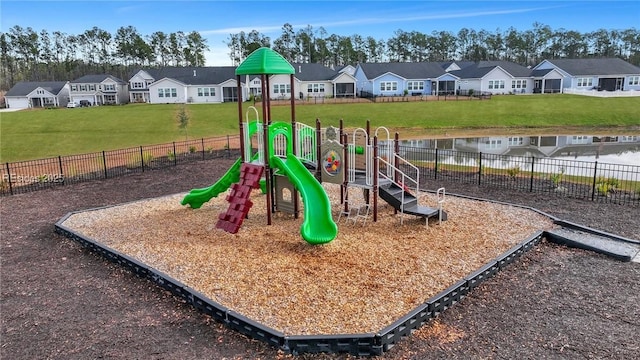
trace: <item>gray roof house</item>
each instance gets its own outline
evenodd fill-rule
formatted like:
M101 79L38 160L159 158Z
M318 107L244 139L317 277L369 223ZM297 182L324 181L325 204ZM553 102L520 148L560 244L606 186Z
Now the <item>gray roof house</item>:
M69 94L70 100L77 103L85 101L93 105L124 104L129 102L127 83L120 79L111 75L101 74L92 74L83 76L77 79L70 81L70 90Z
M141 69L134 73L129 80L130 102L165 103L219 103L229 101L237 101L237 85L235 73L235 67L229 66L225 67L170 67Z
M393 62L389 63L361 63L357 65L354 75L357 82L357 90L360 96L396 96L403 95L406 89L408 94L415 95L426 95L435 93L450 92L455 91L455 81L459 79L456 76L446 72L444 68L448 68L450 64L431 62L408 63L404 62Z
M470 64L458 70L449 71L459 79L457 89L464 93L472 90L476 92L498 94L506 94L531 93L533 89L533 82L531 78L531 69L512 62L506 61L482 61Z
M294 86L293 93L296 98L301 99L314 99L328 97L355 97L355 87L356 79L347 71L341 71L335 70L318 63L291 63L295 71L294 78ZM274 75L269 78L270 88L271 99L289 99L291 94L289 76L285 75ZM257 84L261 83L258 78Z
M533 76L537 79L540 75L553 70L562 77L562 92L567 93L600 96L640 96L640 68L618 58L589 58L585 59L564 59L544 60L533 68Z
M14 85L5 95L6 104L8 108L17 109L22 109L42 107L55 107L66 106L69 99L69 87L67 81L28 82L22 81Z

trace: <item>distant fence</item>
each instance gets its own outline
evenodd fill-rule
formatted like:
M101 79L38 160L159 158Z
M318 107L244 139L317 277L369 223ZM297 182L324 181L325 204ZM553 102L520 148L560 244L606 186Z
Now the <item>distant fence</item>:
M400 147L400 155L421 169L421 185L436 181L443 183L451 182L475 184L474 185L548 194L553 196L568 197L603 202L640 206L640 166L542 158L504 155L411 147Z
M77 155L61 156L37 160L2 164L0 171L0 195L10 195L30 192L48 188L100 179L112 178L128 174L173 166L188 162L218 158L229 157L232 150L236 152L239 147L239 135L222 137L206 138L155 145L134 147L110 151L104 151Z
M405 146L399 148L400 155L421 169L420 183L429 187L429 183L465 183L482 186L547 194L551 196L568 197L601 202L609 202L640 207L640 166L492 154ZM69 184L116 177L201 160L239 156L239 135L194 140L69 156L61 156L39 160L2 164L0 171L0 195L14 195Z

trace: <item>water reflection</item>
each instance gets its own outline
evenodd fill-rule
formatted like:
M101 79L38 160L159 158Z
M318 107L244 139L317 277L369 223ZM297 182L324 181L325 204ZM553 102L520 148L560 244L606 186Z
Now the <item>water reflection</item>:
M462 164L475 161L463 153L467 152L522 157L547 158L586 161L595 161L614 164L629 165L640 165L640 135L600 136L583 135L537 136L502 136L461 138L401 140L400 146L444 150L455 150L456 162Z

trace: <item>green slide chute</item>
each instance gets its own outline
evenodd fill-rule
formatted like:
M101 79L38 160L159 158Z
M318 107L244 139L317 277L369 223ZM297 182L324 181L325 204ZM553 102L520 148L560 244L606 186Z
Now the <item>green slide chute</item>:
M242 162L240 157L231 167L217 182L210 186L205 188L193 189L185 196L181 202L182 205L190 205L191 208L197 209L201 207L202 205L226 190L233 184L239 182L240 178L240 170Z
M235 183L240 182L240 170L242 163L242 158L239 158L231 167L217 182L210 186L205 188L192 189L183 199L181 202L182 205L190 205L191 208L196 209L200 208L205 203L227 190ZM248 123L248 128L249 136L251 136L257 132L259 123L260 122L255 121ZM252 161L258 158L258 152L253 155Z
M275 156L270 158L270 163L288 177L291 182L300 193L302 197L304 206L304 219L300 229L301 236L310 244L322 244L332 241L337 235L338 230L336 225L332 218L330 202L328 197L322 186L296 156L290 153L285 160Z

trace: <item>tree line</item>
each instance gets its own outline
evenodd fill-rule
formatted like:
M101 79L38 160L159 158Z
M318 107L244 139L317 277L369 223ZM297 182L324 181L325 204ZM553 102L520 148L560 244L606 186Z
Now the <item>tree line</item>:
M127 81L131 71L141 66L153 67L174 66L205 66L205 52L209 50L206 40L196 30L186 33L181 31L170 33L159 31L144 36L133 26L121 27L113 34L96 26L79 34L69 34L59 31L50 32L46 30L36 31L30 27L25 28L15 25L5 33L0 33L0 90L7 90L19 81L54 81L74 79L84 75L97 73L110 74Z
M283 24L281 36L273 39L255 30L230 34L225 42L229 49L229 59L237 66L254 50L263 46L272 48L290 61L321 63L326 66L340 66L362 62L404 62L470 60L505 60L525 65L534 65L545 59L566 58L619 57L635 65L640 65L640 31L634 28L620 30L602 29L584 33L563 28L553 29L549 26L537 22L529 29L521 30L511 27L503 31L499 29L492 31L463 28L457 32L433 30L430 34L417 31L396 30L388 40L357 34L347 36L329 33L322 27L315 28L310 25L296 31L290 23ZM160 31L147 35L140 34L134 26L122 26L113 34L96 26L79 34L69 34L59 31L35 30L30 27L24 28L16 25L4 33L0 31L0 90L7 90L19 81L44 81L67 80L94 73L110 74L128 81L131 72L139 67L190 66L205 66L205 52L209 50L206 40L197 31L167 33Z
M253 51L262 46L267 46L282 54L288 61L321 63L327 66L340 66L350 64L373 62L409 62L467 60L473 61L490 60L503 60L515 62L525 66L538 64L542 59L605 57L618 57L636 65L640 65L640 32L634 28L622 30L601 29L585 33L563 28L553 29L549 26L536 22L530 29L521 30L511 27L504 31L498 29L492 31L463 28L456 32L435 30L428 34L417 31L396 30L391 38L384 40L358 34L347 36L332 34L328 35L324 27L314 28L310 25L297 31L288 23L283 25L281 35L272 41L269 37L254 30L248 33L242 32L230 35L226 42L230 52L230 58L234 64L238 64Z

